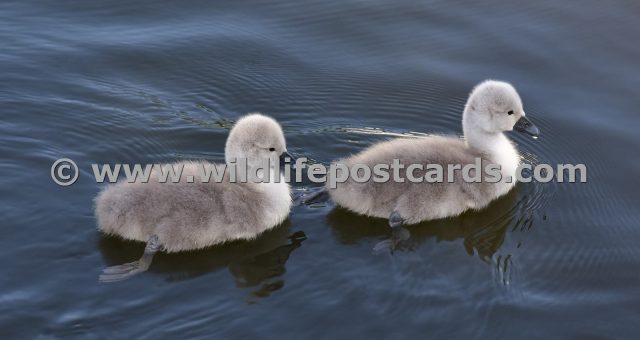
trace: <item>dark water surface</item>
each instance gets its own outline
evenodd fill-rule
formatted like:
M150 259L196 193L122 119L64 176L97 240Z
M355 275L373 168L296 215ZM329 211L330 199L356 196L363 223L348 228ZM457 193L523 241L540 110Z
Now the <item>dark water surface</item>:
M640 5L633 1L468 1L455 3L448 1L109 1L3 1L0 5L0 231L0 333L1 337L121 337L312 338L539 338L543 336L581 338L638 338L640 334L640 180L639 90L640 86ZM198 252L158 256L148 272L121 283L103 285L96 280L103 267L137 259L144 245L101 236L97 231L91 202L100 188L91 175L90 163L147 163L189 159L223 160L224 142L231 124L244 113L260 110L282 122L291 152L325 163L392 136L434 132L459 134L462 107L471 87L485 78L507 79L519 89L529 116L543 130L540 140L512 135L528 163L585 163L588 168L588 184L524 183L483 211L411 227L412 250L374 257L370 249L389 234L385 221L361 217L336 208L330 201L295 208L287 222L253 242L239 242ZM74 158L81 170L79 182L67 188L57 187L48 176L52 162L60 157ZM300 230L308 236L304 242L289 241L288 236Z

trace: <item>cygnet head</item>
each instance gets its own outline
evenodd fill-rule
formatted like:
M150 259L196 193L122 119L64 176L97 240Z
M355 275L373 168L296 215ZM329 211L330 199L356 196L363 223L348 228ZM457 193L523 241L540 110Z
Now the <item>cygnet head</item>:
M521 99L514 87L510 84L506 82L490 80L486 80L475 87L472 91L466 104L463 116L463 129L466 136L468 133L481 132L488 134L496 134L514 130L526 133L532 136L536 137L540 134L538 128L529 121L525 116Z
M279 159L282 155L288 155L286 145L285 138L281 127L274 119L258 113L253 113L245 116L238 120L232 129L226 142L225 153L225 160L227 164L234 162L239 163L241 159L246 159L249 168L265 165L265 160L270 159L271 166L274 167L278 165Z

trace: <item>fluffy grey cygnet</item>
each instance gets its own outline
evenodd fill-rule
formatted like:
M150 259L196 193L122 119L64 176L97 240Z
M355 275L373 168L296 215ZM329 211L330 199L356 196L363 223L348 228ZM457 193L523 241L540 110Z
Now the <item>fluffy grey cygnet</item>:
M480 209L486 207L493 200L505 194L516 184L515 174L520 160L517 150L503 132L514 130L524 132L537 137L539 131L526 117L520 97L512 85L506 82L487 80L476 86L471 93L465 106L462 119L464 140L457 137L433 136L417 139L401 138L378 143L355 155L335 162L344 164L349 167L355 164L365 164L372 170L376 164L391 164L395 158L406 167L411 164L423 164L439 164L444 169L444 183L412 183L407 180L406 168L399 172L405 183L394 182L392 177L387 183L376 183L372 180L358 184L351 175L348 181L337 184L337 188L332 189L327 185L326 189L334 202L354 212L370 216L388 218L391 228L428 220L456 216L470 209ZM447 182L447 165L452 164L466 165L474 163L480 157L482 169L489 164L500 165L502 180L494 184L484 180L479 183L465 183L460 170L454 172L454 183ZM413 171L415 177L425 176L425 171ZM506 180L508 176L513 180Z
M274 172L281 156L287 155L285 139L280 125L272 118L259 114L250 114L241 118L233 127L226 142L225 157L227 165L245 158L249 172L264 164L264 159L270 159L272 167L269 182L246 181L230 182L230 168L225 171L224 180L218 183L212 179L208 182L202 180L203 165L217 167L222 174L223 165L203 162L181 162L173 164L174 168L183 167L179 182L159 181L159 171L155 167L148 182L122 182L106 187L95 199L95 211L99 228L102 232L131 240L147 242L145 253L140 260L123 265L106 268L100 277L100 281L117 281L146 270L149 266L156 251L175 252L198 249L239 239L253 239L263 232L278 225L287 218L291 205L290 187L284 180L276 181Z

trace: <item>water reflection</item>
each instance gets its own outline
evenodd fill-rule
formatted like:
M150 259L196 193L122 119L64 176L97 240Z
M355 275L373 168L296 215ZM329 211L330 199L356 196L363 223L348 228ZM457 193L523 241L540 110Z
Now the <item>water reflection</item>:
M302 242L307 238L303 231L297 231L288 237L289 243L277 247L271 250L258 255L240 260L229 265L229 270L232 274L238 287L260 287L251 293L258 297L267 297L273 292L280 289L284 286L284 281L280 278L286 271L285 265L291 253L296 249L301 246Z
M156 255L149 269L150 273L159 273L171 281L185 280L203 275L226 267L232 275L238 288L251 288L258 287L250 293L256 297L266 297L285 286L282 276L286 271L286 263L292 252L300 246L307 236L301 231L290 233L290 224L287 220L284 224L261 235L257 239L250 241L238 241L197 251L193 251L169 254L165 253L160 253ZM100 237L99 246L106 266L132 261L139 257L145 248L143 243L133 242L110 236L104 236Z
M520 220L519 214L524 213L519 207L518 199L519 191L519 186L508 194L493 202L486 208L480 211L467 212L457 217L424 222L416 225L407 226L411 236L407 243L409 249L414 249L426 240L434 237L439 241L453 241L459 239L463 239L464 248L469 255L476 255L484 261L489 261L504 243L506 231L514 220ZM333 229L336 238L340 243L351 244L365 238L386 238L390 236L391 232L386 219L370 218L352 213L343 208L337 207L327 216L327 222Z

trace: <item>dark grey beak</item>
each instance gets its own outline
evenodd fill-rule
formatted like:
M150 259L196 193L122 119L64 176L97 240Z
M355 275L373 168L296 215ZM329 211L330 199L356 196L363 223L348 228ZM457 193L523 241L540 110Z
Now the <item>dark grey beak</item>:
M524 116L522 116L516 123L513 128L515 131L522 132L534 137L538 137L540 133L539 129L530 121Z

